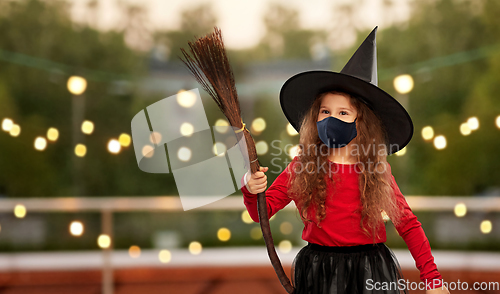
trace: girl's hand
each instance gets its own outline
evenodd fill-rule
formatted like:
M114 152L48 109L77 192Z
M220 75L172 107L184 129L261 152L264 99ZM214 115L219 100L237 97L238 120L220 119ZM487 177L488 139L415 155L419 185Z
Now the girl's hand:
M449 294L449 293L448 289L444 286L442 287L438 287L434 289L428 290L426 290L426 294Z
M260 171L257 172L253 174L248 174L248 172L246 176L247 178L247 182L246 187L249 192L253 194L257 194L265 191L267 187L267 176L263 173L268 171L268 167L260 167Z

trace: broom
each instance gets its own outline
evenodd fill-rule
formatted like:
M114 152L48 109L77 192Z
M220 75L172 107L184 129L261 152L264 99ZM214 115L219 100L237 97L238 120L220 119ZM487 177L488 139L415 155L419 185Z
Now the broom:
M243 132L247 146L248 156L250 163L251 172L254 173L260 170L260 166L258 160L254 141L242 120L240 107L236 90L234 76L226 54L220 29L215 27L214 32L198 39L194 42L188 42L190 49L190 54L181 48L184 59L181 59L204 89L213 99L219 108L229 121L230 125L238 128ZM259 193L257 198L259 218L261 228L270 260L281 283L288 293L293 293L294 289L284 271L279 258L276 253L269 223L265 193Z

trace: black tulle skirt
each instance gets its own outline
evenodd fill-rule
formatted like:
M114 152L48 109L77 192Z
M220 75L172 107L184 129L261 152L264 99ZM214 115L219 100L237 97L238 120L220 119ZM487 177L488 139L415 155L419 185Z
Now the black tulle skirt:
M344 247L330 247L310 243L300 250L293 263L292 270L292 279L295 289L295 294L383 294L393 294L408 293L404 286L404 279L398 262L393 252L383 243Z

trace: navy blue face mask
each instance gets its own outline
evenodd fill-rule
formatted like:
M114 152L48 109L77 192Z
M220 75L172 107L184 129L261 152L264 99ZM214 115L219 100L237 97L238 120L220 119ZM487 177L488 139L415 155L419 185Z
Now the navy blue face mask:
M318 135L322 142L330 148L340 148L344 147L352 141L357 135L356 124L356 119L354 122L350 123L345 122L332 116L331 116L317 122Z

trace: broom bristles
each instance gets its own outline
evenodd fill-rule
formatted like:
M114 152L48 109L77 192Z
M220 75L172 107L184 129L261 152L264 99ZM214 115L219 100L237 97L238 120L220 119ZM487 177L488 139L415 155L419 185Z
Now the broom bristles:
M215 27L214 32L206 36L199 38L194 42L188 42L190 49L190 54L185 50L181 48L184 59L181 59L204 89L213 99L219 108L229 121L230 125L238 128L243 129L246 142L248 155L250 162L250 168L253 174L259 170L259 166L254 142L252 137L243 125L234 76L226 53L220 28Z

